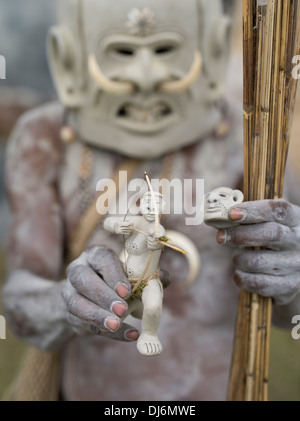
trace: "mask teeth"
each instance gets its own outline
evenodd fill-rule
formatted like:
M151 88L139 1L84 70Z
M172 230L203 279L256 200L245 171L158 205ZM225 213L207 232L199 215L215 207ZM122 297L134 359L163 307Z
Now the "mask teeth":
M138 122L147 123L152 123L161 120L164 116L168 114L168 111L166 106L160 104L155 106L150 109L146 110L132 105L128 105L125 107L126 115L127 116L132 119Z

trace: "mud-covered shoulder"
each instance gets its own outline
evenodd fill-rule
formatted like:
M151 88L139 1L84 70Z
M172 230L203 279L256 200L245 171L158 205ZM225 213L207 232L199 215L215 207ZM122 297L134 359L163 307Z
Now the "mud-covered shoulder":
M64 146L60 139L59 133L63 117L63 110L59 103L49 103L27 112L20 117L9 139L6 154L6 186L8 191L17 190L21 187L24 189L31 189L40 185L54 182L63 158Z

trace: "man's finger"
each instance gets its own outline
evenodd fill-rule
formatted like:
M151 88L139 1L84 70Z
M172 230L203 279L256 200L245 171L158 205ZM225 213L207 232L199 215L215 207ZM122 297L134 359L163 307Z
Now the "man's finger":
M259 251L235 249L233 256L233 262L237 269L244 272L253 273L261 273L276 276L281 276L291 274L295 272L300 272L300 253L297 251L273 251L261 250Z
M115 252L105 247L93 247L87 251L87 260L90 267L102 277L105 283L118 293L119 296L125 300L129 298L131 293L131 286L126 276L119 258Z
M72 267L68 273L68 278L73 287L81 294L100 307L106 310L114 312L117 316L123 316L128 308L127 303L119 297L119 295L104 282L92 269L85 265L79 265Z
M241 224L253 224L265 222L274 222L291 227L299 226L300 216L300 207L292 204L284 200L280 199L281 200L265 200L244 202L231 208L229 212L229 216L232 221L238 222Z
M139 336L139 332L133 327L132 326L125 323L122 323L122 324L118 331L114 333L107 331L102 333L102 336L104 336L115 340L132 342L137 340Z
M241 225L237 227L219 231L217 234L217 241L221 244L225 244L233 246L252 247L263 247L276 250L285 249L297 250L299 247L299 241L296 234L292 228L273 222L266 222L268 223L263 223L251 225Z
M139 332L135 328L130 325L123 323L118 331L113 333L105 329L101 329L90 324L69 313L67 317L68 322L71 324L75 333L80 336L89 335L96 335L108 337L117 340L130 342L135 340L139 337Z
M116 332L120 328L121 324L121 320L114 314L108 311L101 308L71 288L66 288L63 292L63 296L66 306L66 311L93 326L100 329L105 329L112 332Z
M236 269L234 276L234 280L239 287L251 293L255 293L265 297L272 297L277 305L284 305L290 302L295 296L299 292L300 284L299 274L297 273L279 277L270 275L245 273Z

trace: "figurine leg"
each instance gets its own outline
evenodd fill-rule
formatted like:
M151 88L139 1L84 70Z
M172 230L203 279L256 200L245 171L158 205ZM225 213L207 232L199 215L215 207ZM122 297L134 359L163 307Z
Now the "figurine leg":
M140 299L135 299L131 301L130 302L128 306L128 310L127 314L129 315L130 314L134 317L140 319L142 319L143 315L143 305Z
M163 289L160 281L156 279L152 279L144 289L142 295L143 310L142 325L142 331L137 343L137 348L141 354L148 356L152 356L160 354L162 351L162 345L157 336L157 331L160 323L162 311Z

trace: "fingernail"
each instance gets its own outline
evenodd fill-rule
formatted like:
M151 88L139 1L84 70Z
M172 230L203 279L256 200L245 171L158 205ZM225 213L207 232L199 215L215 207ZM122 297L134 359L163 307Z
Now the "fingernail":
M219 244L225 244L226 242L227 236L227 234L226 230L220 230L217 234L217 240Z
M121 298L125 298L129 297L130 293L128 288L125 284L121 283L117 286L116 290L118 294Z
M115 314L120 317L121 316L126 312L127 308L128 308L126 304L119 301L117 301L112 304L112 309Z
M139 336L139 332L135 330L130 330L125 332L125 337L130 340L134 341L138 339Z
M231 210L229 214L230 218L234 221L239 221L245 218L246 216L246 212L244 210L236 208L235 208Z
M118 320L113 318L107 318L104 323L105 327L110 330L114 332L118 330L120 324Z

